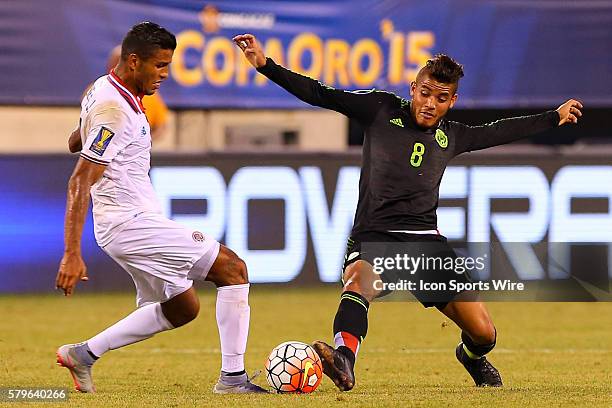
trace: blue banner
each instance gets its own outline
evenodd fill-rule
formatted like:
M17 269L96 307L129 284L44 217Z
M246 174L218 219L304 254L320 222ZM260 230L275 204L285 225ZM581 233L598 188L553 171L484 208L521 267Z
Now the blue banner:
M421 65L434 54L442 52L452 56L464 65L466 74L460 85L458 107L554 107L570 97L577 98L591 106L612 106L612 52L612 3L607 1L582 2L538 0L526 1L418 0L341 0L333 1L255 0L248 2L227 1L117 0L31 0L0 3L0 104L76 105L86 85L104 73L108 54L133 24L145 20L158 22L177 34L178 42L170 77L160 90L168 104L175 108L301 108L306 106L256 73L230 40L234 35L248 31L257 35L269 56L287 67L318 79L331 86L344 89L380 88L407 95L409 85Z

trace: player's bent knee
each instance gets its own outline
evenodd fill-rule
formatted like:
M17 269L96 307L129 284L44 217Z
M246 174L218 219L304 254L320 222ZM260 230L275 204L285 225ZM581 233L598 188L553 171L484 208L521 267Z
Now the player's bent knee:
M174 328L177 328L185 325L194 320L197 315L186 314L183 314L179 315L175 315L171 317L167 317L168 321L171 323Z
M482 324L478 326L474 333L469 333L476 344L492 344L496 342L496 332L495 328L493 324L489 322Z
M343 286L346 286L352 284L354 277L356 273L356 268L353 266L356 264L352 264L348 266L347 266L344 271L342 275L342 278Z
M484 355L489 352L495 347L497 338L497 333L493 324L484 324L469 333L462 332L462 340L468 347L472 351L479 355Z
M379 279L378 275L374 274L372 270L372 266L367 262L362 260L358 260L346 267L343 278L344 284L344 291L352 291L360 294L369 301L375 298L380 291L376 289L375 281Z
M192 288L187 291L161 304L162 312L164 316L172 325L175 328L185 325L195 319L199 315L200 306L199 299Z
M234 274L233 275L234 284L244 284L248 283L248 273L246 264L241 258L237 258L235 262Z
M217 282L216 282L218 286L226 286L244 284L248 283L248 275L246 263L239 257L235 256L230 259L224 272L219 278Z
M198 316L200 307L199 303L195 305L191 305L177 312L172 316L172 320L168 319L171 322L175 328L182 326L194 320Z
M343 277L344 287L345 290L350 290L361 294L362 271L364 266L368 264L363 261L359 260L351 264L346 267Z
M200 304L198 303L196 304L187 306L183 308L179 309L175 308L165 311L162 304L162 309L165 317L170 323L175 328L183 326L195 319L200 311Z
M227 247L221 246L220 252L207 275L206 280L214 283L217 287L244 284L248 283L248 276L246 263Z
M344 281L347 283L352 280L355 281L362 281L364 277L373 275L372 266L366 261L361 260L357 260L349 265L345 268L344 277Z

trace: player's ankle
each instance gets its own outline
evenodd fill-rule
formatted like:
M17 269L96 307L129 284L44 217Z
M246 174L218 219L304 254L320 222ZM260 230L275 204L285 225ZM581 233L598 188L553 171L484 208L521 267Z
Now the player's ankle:
M243 370L231 372L221 371L221 375L226 376L237 376L246 375L246 372L243 368Z
M74 350L80 363L89 366L93 365L97 361L99 357L94 354L91 350L86 342L76 344Z
M341 345L342 346L338 346L336 350L342 354L347 358L351 365L351 367L354 367L356 359L356 355L355 354L349 347Z
M229 386L234 386L239 385L245 383L248 379L248 377L245 370L238 372L229 372L221 371L221 373L219 381L223 384Z

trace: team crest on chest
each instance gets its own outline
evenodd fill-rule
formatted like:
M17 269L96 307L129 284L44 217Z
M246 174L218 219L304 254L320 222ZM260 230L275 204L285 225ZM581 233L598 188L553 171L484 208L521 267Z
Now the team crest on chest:
M404 125L401 119L402 118L394 118L389 121L390 123L400 127L404 127Z
M435 135L435 139L439 146L443 149L447 148L448 144L448 138L444 131L440 129L437 129Z

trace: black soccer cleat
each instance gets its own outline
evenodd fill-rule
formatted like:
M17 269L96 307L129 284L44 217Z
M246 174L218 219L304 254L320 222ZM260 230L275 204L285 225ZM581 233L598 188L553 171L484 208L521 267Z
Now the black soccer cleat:
M321 341L315 341L312 345L322 362L324 374L328 376L341 391L350 391L354 386L355 382L355 378L353 370L353 366L347 357L341 352Z
M472 359L468 356L463 348L463 343L459 343L456 349L456 356L459 362L464 366L475 382L476 386L481 387L502 387L503 385L500 373L484 356L479 359Z

